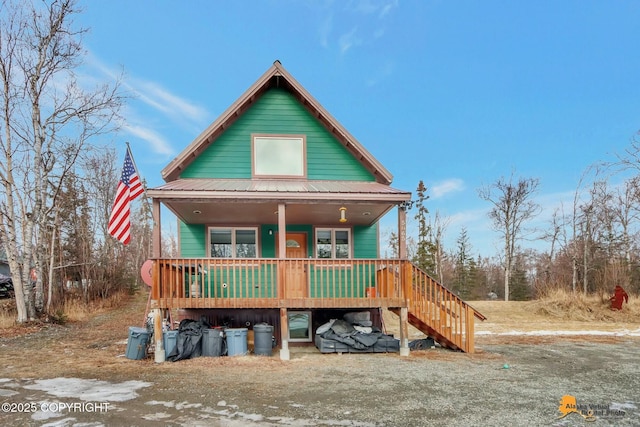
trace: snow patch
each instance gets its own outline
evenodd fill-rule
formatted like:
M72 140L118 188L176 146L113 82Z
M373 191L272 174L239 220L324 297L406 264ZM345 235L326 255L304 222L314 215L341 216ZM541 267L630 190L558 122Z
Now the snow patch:
M638 409L638 407L633 403L632 402L618 403L613 402L612 404L611 402L610 408L613 410L620 410L627 411L631 409Z
M476 331L474 335L487 335L510 336L640 336L640 329L632 331L625 329L626 330L614 331L608 331L586 330L580 331L558 330L545 330L523 331L518 331L514 330L506 332Z
M168 408L173 407L175 407L175 402L173 401L159 401L153 400L145 403L147 405L161 405Z
M159 421L171 417L171 415L163 412L158 413L146 415L142 417L143 419L151 421Z
M0 389L0 397L10 397L20 393L14 390Z
M131 400L138 397L136 390L142 388L151 386L152 383L137 381L128 381L120 383L112 383L105 381L93 379L65 378L55 378L53 379L35 380L35 384L23 386L26 389L39 390L58 397L71 398L75 398L86 401L94 401L98 402L113 401L124 401Z

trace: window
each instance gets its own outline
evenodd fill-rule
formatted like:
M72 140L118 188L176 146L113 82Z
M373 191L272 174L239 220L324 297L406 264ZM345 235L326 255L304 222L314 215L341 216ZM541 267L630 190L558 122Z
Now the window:
M288 319L289 341L296 342L312 342L312 321L311 312L307 311L293 312L290 311L287 313Z
M210 248L210 256L218 258L257 258L257 229L253 228L210 228L209 234Z
M306 176L305 163L305 140L304 136L261 136L253 135L253 175L260 177L302 177Z
M350 229L316 229L316 256L319 258L349 258L351 253L350 244Z

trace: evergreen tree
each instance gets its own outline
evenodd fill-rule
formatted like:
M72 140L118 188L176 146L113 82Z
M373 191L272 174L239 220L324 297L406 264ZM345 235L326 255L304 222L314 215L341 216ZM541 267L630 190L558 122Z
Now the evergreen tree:
M426 195L427 189L422 180L418 184L417 191L417 199L416 204L417 212L414 218L418 221L418 236L416 252L412 260L420 268L433 277L436 277L436 246L431 239L432 235L430 224L426 218L429 212L425 204L426 200L430 197Z
M473 262L473 258L469 254L471 245L470 244L466 228L463 227L457 241L457 251L455 254L455 271L453 287L461 298L466 299L470 297L473 284L472 281L472 273L471 266Z

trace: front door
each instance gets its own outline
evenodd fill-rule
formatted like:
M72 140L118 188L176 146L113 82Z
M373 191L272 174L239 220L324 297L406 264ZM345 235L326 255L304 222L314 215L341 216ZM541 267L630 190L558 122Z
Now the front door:
M307 267L307 263L306 259L308 255L307 242L307 234L302 232L286 232L286 258L292 260L285 264L284 278L285 280L285 298L306 298L308 294ZM279 257L278 242L278 237L276 234L276 256Z

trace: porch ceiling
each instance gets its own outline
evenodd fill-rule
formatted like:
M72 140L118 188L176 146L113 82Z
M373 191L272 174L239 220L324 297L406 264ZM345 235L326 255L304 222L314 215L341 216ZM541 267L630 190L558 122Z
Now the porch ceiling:
M278 224L278 202L259 202L241 200L233 201L199 200L163 200L164 204L181 219L187 223L197 224L199 223L212 225L219 224L252 225L261 224ZM286 224L308 224L334 226L338 224L349 226L354 225L370 225L376 222L386 213L393 208L394 204L348 203L322 202L324 203L286 203ZM340 214L339 209L342 205L347 208L346 214L347 222L343 224L339 222Z
M345 225L371 225L399 203L410 200L411 193L398 190L376 182L314 181L296 181L210 180L191 179L173 181L157 188L148 190L147 195L160 201L182 220L188 223L252 225L259 224L276 224L278 220L277 213L279 203L286 204L286 224L308 224L332 226L338 225L340 216L339 208L343 206L347 208L346 215L347 221Z

